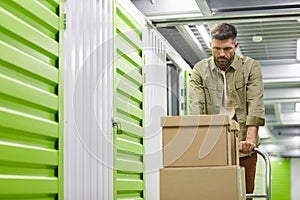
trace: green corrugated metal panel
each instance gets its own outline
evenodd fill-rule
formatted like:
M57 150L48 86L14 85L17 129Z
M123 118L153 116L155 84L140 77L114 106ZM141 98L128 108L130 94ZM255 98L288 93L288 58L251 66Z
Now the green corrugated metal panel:
M39 51L43 51L46 54L53 56L58 56L58 42L50 38L41 32L25 22L21 19L12 14L7 10L4 10L2 7L0 10L1 25L5 28L7 32L9 32L13 33L12 37L16 38L14 39L22 40L22 42L30 43L31 47Z
M126 134L134 135L140 143L140 138L144 137L143 136L143 127L139 126L141 125L139 124L134 123L135 121L128 119L122 119L122 116L118 115L120 116L116 116L118 117L118 121L122 124L122 131L128 133ZM133 139L135 138L130 138Z
M2 108L6 105L1 105L0 110L0 127L16 130L39 135L45 136L51 138L58 138L58 123L54 121L47 120L34 116L21 112L4 108Z
M143 141L144 133L143 89L143 79L142 70L143 62L141 46L142 44L142 33L139 26L121 6L118 3L115 9L114 24L115 39L114 44L115 51L114 68L114 117L118 123L118 128L115 128L114 135L114 199L144 199L145 186L144 179L144 165L143 161L144 147Z
M64 19L62 17L63 9L61 1L44 0L32 1L14 0L16 1L0 1L0 17L1 21L0 32L0 147L0 199L62 199L63 195L63 170L62 156L63 128L63 78L61 53L62 55L62 31Z
M14 1L10 3L14 3L24 9L24 12L28 12L32 14L32 17L36 17L36 21L38 21L43 24L44 24L45 28L46 26L48 29L57 30L55 31L59 30L58 16L54 13L47 9L47 8L43 6L42 7L40 3L36 1L32 1L31 3L27 3L26 1L22 0L14 0Z
M117 26L116 29L119 29L119 27L127 27L129 28L125 29L126 33L128 31L134 31L136 33L140 40L142 39L142 33L140 27L140 25L131 17L129 13L124 10L121 6L117 6L116 9L116 19L121 19L121 21L117 22Z
M185 104L185 108L184 113L186 115L188 115L189 111L189 85L190 75L190 71L185 70L184 73L184 88L186 92L185 93L184 100Z
M118 94L116 100L115 98L115 103L119 105L121 105L117 108L121 111L119 112L125 113L125 112L129 114L130 116L131 117L140 120L142 120L143 116L143 110L136 106L131 104L131 100L127 99L126 101L124 97L124 99L118 98Z
M127 31L129 30L127 29L131 27L126 27L126 24L120 24L116 30L117 34L124 40L125 40L132 46L138 50L140 50L139 47L143 45L142 44L139 35L138 36L135 32ZM119 18L117 18L117 22L122 20ZM127 34L124 34L125 33Z
M42 80L49 83L54 84L58 82L58 70L50 65L30 55L23 51L20 51L19 49L5 43L6 42L0 41L1 63L8 63L14 66L18 66L19 70L23 70L25 71L21 73L25 73L32 76L35 76ZM14 55L13 57L10 55Z
M116 187L120 190L126 190L130 191L135 190L133 191L143 190L143 182L140 180L129 180L128 178L124 179L119 178Z
M6 160L10 162L12 162L28 164L45 165L50 166L57 166L58 164L58 154L57 150L43 148L18 144L14 143L2 142L0 142L0 152L6 152L0 155L0 160Z
M134 153L140 155L143 153L143 145L139 142L135 142L130 139L125 137L119 136L116 141L116 145L118 146L118 149L124 151L128 151L130 153Z
M129 94L130 96L127 95L127 97L134 101L138 103L141 103L143 98L143 96L142 92L138 89L142 86L140 85L136 85L132 82L130 80L131 76L130 78L126 76L129 75L130 77L130 74L123 75L123 76L119 74L115 74L116 77L116 81L120 82L123 84L119 84L118 87L118 92L124 94L125 97L126 95L125 93Z
M33 194L57 194L58 192L57 182L58 182L56 178L34 177L22 176L0 175L0 184L1 186L0 195L6 195L7 198L9 198L8 194L20 195ZM24 197L19 198L24 200Z
M142 67L142 60L139 55L138 56L136 52L126 51L126 49L122 49L122 45L121 47L117 49L117 52L118 56L119 56L123 58L129 62L134 66L139 69L143 68Z
M124 94L126 97L126 94L130 94L131 96L129 97L131 100L136 102L137 103L141 103L142 101L142 97L143 99L142 94L143 96L142 92L137 90L126 82L127 81L123 80L123 84L118 87L118 91L117 92L121 94ZM127 91L130 91L130 93L125 92ZM118 80L122 81L121 79Z
M117 170L121 171L132 172L136 172L143 173L143 163L141 162L139 162L129 160L127 157L123 159L118 159L116 160L116 164L115 166ZM138 178L138 180L134 180L139 182L142 180L139 180L140 179L140 175ZM122 188L119 189L122 190ZM128 187L130 187L129 185ZM134 190L133 188L132 190Z
M47 109L55 111L58 107L57 95L51 93L38 88L34 87L31 85L7 76L0 74L0 90L4 95L11 96L17 99L22 99L22 100L33 104L38 105Z
M284 160L279 160L273 161L271 162L272 170L272 200L290 200L291 198L291 188L290 169L290 162L289 158Z
M141 86L142 80L142 75L140 73L138 69L134 69L131 64L127 61L125 60L120 58L113 64L115 65L117 69L117 73L121 75L121 76L125 76L126 78L132 82L132 84L136 84L137 86Z

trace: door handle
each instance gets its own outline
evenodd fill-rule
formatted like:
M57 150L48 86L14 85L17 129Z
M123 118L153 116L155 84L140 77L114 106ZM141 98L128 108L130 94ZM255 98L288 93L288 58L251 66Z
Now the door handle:
M114 119L112 121L112 127L115 128L116 128L117 134L122 134L121 124L122 123Z

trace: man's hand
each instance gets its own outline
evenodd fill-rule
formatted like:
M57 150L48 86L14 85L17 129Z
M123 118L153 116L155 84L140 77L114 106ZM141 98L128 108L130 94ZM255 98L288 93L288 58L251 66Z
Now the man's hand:
M239 150L241 153L248 154L251 152L252 152L253 148L255 148L256 144L251 142L243 141L242 140L239 144Z
M246 141L241 141L239 144L239 150L241 153L248 154L253 151L253 148L255 148L258 135L258 127L254 126L248 126L247 130L247 134Z

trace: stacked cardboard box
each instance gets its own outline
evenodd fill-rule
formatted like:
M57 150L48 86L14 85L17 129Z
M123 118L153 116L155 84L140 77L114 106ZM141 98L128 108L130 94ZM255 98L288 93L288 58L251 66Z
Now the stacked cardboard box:
M199 116L176 116L162 117L163 137L163 167L160 171L160 194L161 200L187 199L191 200L195 199L214 200L224 199L237 200L245 199L245 190L244 169L239 166L239 157L237 147L238 137L237 132L238 128L238 124L229 125L228 117L221 115L201 115Z

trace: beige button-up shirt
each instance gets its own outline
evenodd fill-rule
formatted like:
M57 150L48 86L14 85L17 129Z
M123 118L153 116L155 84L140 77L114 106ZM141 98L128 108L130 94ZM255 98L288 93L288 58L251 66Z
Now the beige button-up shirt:
M263 99L264 88L263 85L261 67L257 61L249 57L235 54L234 60L230 67L226 70L225 75L226 76L228 93L233 103L236 119L240 126L241 136L241 140L245 140L247 132L247 126L263 126L265 122L264 116L265 114ZM220 114L220 110L224 93L224 79L220 71L214 63L213 57L211 57L198 62L194 67L191 75L190 86L190 93L189 97L190 101L189 111L191 115L208 114Z

